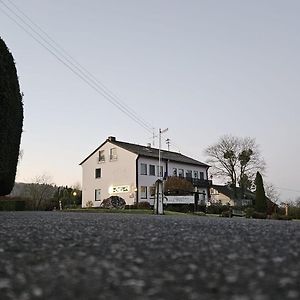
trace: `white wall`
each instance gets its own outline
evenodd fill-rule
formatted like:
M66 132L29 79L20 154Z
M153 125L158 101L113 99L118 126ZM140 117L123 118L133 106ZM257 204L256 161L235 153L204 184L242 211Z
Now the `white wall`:
M153 198L150 197L150 188L155 182L159 178L157 172L157 167L155 176L149 176L149 166L150 164L158 166L158 159L151 158L139 157L138 162L138 184L139 188L138 195L138 200L139 202L143 201L147 201L151 204L153 204ZM207 173L205 167L191 165L182 163L172 162L168 161L168 165L164 159L161 163L162 167L163 165L163 170L164 174L166 170L166 164L168 167L168 176L173 176L172 172L173 168L182 169L184 170L184 177L186 170L192 170L192 176L194 179L194 171L203 172L204 174L204 179L207 180ZM141 186L147 186L147 199L141 199ZM141 163L147 163L147 175L141 175ZM205 201L208 201L208 188L200 188L197 192L205 192L206 196L205 197Z
M137 155L115 145L108 141L86 161L82 165L82 207L86 207L87 201L92 201L94 207L99 207L102 200L114 195L122 197L126 202L126 204L133 204L135 201L136 177L136 161ZM122 193L112 193L112 186L129 186L129 192ZM111 148L117 148L117 160L110 161L109 152ZM95 201L95 189L101 189L101 201ZM98 159L100 150L104 150L105 158L105 162L99 162ZM101 168L101 178L95 178L95 168Z

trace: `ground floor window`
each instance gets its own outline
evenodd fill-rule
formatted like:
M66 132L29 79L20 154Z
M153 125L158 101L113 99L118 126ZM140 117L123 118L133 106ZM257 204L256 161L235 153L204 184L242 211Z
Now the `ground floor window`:
M95 189L95 201L101 201L101 189Z
M141 199L147 199L147 187L145 186L141 186Z
M150 186L149 189L150 197L152 200L155 196L155 190L156 190L155 186Z

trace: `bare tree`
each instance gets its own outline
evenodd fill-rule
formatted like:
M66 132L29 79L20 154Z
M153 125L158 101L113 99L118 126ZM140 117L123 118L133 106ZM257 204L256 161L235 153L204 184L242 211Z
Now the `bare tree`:
M269 199L275 203L279 203L280 194L274 185L271 183L266 182L264 186L266 195Z
M250 187L255 177L257 171L263 172L265 168L265 163L262 157L255 139L248 137L242 138L229 135L225 135L220 138L218 142L213 145L206 148L205 153L208 157L207 162L212 165L212 174L225 179L228 179L235 191L235 197L236 195L236 187L238 183L242 190L243 191Z
M32 208L35 210L39 210L46 200L48 200L52 198L56 190L56 188L52 182L52 180L50 176L46 174L42 174L42 175L35 177L32 181L32 183L28 185L27 190L27 194L30 199L31 199L32 203Z

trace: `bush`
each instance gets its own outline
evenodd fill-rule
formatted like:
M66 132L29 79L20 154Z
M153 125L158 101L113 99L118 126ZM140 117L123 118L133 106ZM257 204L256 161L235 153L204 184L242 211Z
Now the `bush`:
M250 207L246 208L244 212L245 212L245 217L248 218L252 218L255 211L254 208Z
M145 201L140 201L142 202L138 202L136 206L137 209L141 209L150 210L151 208L151 206L149 202Z
M215 204L208 206L206 209L206 213L211 214L217 214L221 215L223 211L228 211L229 207L228 205L216 204Z
M108 198L103 200L100 205L101 208L113 209L115 208L120 209L124 209L126 204L125 200L122 198L118 196L112 196Z
M84 207L88 208L92 208L93 206L93 202L91 200L86 202L86 206Z
M300 207L296 206L289 206L288 210L288 214L291 218L296 219L300 219Z
M266 213L254 211L252 217L252 218L259 219L265 219L267 218L267 214Z
M278 214L279 213L275 213L271 215L270 218L270 219L279 220L292 220L292 217L284 215Z
M194 212L194 204L169 204L165 206L164 209L168 211L173 211L185 213L189 213Z
M10 199L12 200L1 200L0 203L0 211L22 211L26 210L26 200L16 200Z
M230 210L226 210L228 211L224 211L221 213L221 217L226 217L231 218L232 216L232 211Z

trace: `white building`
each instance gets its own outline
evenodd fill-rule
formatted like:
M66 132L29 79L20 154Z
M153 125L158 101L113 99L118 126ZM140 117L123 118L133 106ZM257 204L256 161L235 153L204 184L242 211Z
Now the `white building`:
M207 201L209 196L209 187L211 183L208 179L208 165L176 152L161 150L161 169L159 174L158 164L159 150L155 148L125 142L117 141L115 137L109 137L106 141L99 146L96 150L80 163L82 167L82 208L92 204L94 207L98 207L104 199L108 198L112 195L122 197L128 205L143 201L147 201L153 205L153 186L160 175L165 178L169 176L176 176L183 177L191 181L198 191L204 193Z

